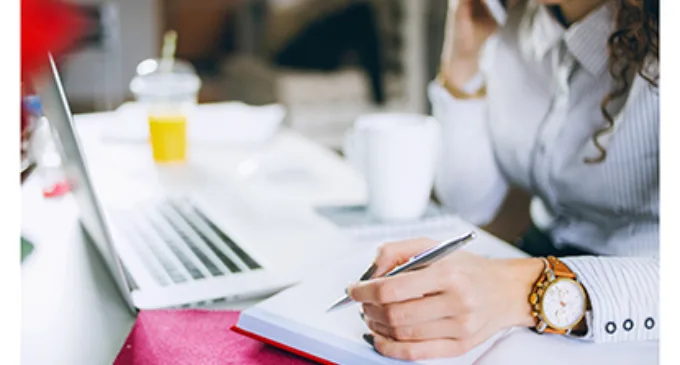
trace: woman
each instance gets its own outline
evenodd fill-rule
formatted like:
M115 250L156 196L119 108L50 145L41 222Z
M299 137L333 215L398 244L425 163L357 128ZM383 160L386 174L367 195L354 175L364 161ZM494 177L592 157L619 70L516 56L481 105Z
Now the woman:
M434 116L442 123L445 142L443 161L435 188L441 201L468 220L481 226L494 218L511 184L532 192L531 215L535 229L525 237L523 247L533 258L496 261L461 251L420 271L354 284L348 289L350 296L363 304L364 318L372 332L364 338L385 356L409 360L455 356L466 352L507 327L524 326L541 333L554 333L596 342L658 340L659 291L658 284L658 56L658 0L510 0L507 24L499 28L478 0L452 0L450 6L440 77L429 87ZM425 239L383 245L375 261L376 276L436 242Z

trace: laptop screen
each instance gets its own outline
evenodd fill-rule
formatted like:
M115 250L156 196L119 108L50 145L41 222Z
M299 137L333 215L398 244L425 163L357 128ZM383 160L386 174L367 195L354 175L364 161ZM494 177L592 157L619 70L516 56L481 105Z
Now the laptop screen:
M81 144L76 133L70 109L56 64L50 55L49 57L50 69L49 77L37 86L47 118L49 119L56 146L61 155L63 170L71 187L72 194L77 204L82 224L101 254L113 277L118 288L131 310L136 311L130 296L129 286L119 258L114 249L109 226L106 221L104 213L91 179Z

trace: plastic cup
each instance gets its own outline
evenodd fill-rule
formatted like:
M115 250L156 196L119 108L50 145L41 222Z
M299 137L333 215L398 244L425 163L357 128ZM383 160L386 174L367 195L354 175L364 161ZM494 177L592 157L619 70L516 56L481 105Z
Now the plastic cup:
M152 154L155 161L161 163L182 162L186 160L187 153L186 118L183 114L150 114L148 118L149 122L150 137Z
M149 140L154 160L159 163L180 162L187 159L187 126L198 103L198 94L201 84L200 79L191 65L181 60L175 60L171 68L166 70L161 70L161 61L156 59L149 59L140 63L137 68L137 74L130 84L130 89L135 96L137 102L142 104L146 108L149 130Z

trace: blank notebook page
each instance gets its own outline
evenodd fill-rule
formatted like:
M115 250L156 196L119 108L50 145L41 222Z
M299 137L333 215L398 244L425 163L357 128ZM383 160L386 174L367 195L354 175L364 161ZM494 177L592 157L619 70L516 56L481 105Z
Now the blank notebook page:
M238 327L243 329L325 359L331 356L331 361L338 363L385 364L396 364L405 363L380 356L361 338L363 334L369 332L359 313L360 306L356 304L328 313L327 308L342 296L349 283L359 277L368 268L375 256L375 248L368 248L354 258L340 260L331 267L319 269L318 274L305 279L303 283L271 298L244 312ZM488 256L519 257L523 256L519 251L483 232L478 232L478 238L468 244L464 249ZM446 359L418 362L418 364L447 365L471 364L503 334L499 334L489 341L465 355L455 359ZM469 232L470 227L460 226L461 230L452 234L453 237Z

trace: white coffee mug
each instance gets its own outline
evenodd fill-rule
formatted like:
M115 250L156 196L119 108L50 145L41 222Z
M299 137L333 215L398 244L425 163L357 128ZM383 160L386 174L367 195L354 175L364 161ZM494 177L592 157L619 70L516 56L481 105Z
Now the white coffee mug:
M348 130L344 142L343 151L349 163L361 172L366 180L368 192L368 211L380 219L386 221L416 220L424 214L428 205L438 163L440 144L440 126L434 118L425 115L402 113L380 113L364 115L358 118L353 127Z

